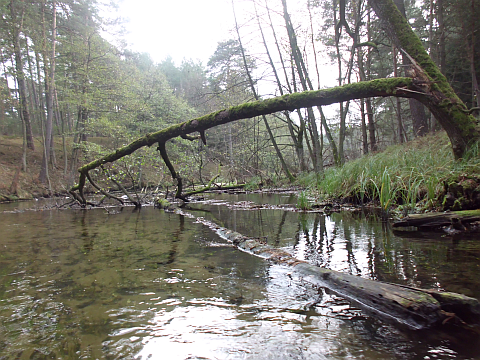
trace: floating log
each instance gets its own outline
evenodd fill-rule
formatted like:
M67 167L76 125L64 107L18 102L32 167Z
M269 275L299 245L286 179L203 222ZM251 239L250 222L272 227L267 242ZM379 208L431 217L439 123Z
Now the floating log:
M480 210L464 210L466 211L443 212L436 212L421 214L414 214L393 223L393 227L415 227L419 229L436 229L449 226L456 230L465 230L469 223L480 221Z
M323 287L348 300L363 310L384 320L411 329L420 330L448 324L455 324L480 334L480 304L477 299L460 294L415 288L372 280L328 269L318 267L297 259L285 251L271 246L260 239L247 237L237 232L221 227L214 223L203 218L196 218L197 221L209 227L222 237L230 242L239 249L263 258L271 262L291 267L294 275L299 277L302 281L317 286ZM181 213L195 219L193 215L183 212Z

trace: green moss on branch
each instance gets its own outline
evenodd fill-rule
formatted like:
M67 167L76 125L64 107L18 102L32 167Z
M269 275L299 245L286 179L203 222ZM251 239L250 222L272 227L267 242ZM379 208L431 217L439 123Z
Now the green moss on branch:
M80 176L80 183L71 189L72 193L78 191L84 204L83 189L85 185L85 177L88 172L105 164L115 161L131 154L142 147L155 145L155 143L164 144L169 140L176 137L183 136L196 132L202 133L211 128L234 121L284 111L291 111L301 108L320 106L361 98L394 96L424 98L422 94L404 91L413 87L411 78L389 78L349 84L329 89L297 93L246 103L183 122L144 136L123 147L117 149L113 152L89 163L79 168ZM172 173L173 178L180 179Z

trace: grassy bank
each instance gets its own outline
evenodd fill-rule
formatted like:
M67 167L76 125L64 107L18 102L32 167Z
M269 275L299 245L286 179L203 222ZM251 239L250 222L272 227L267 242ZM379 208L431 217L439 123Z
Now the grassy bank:
M461 209L476 208L480 205L480 159L478 147L471 152L466 159L458 162L454 161L450 143L445 133L441 131L405 144L392 146L380 153L372 154L350 162L341 168L333 168L325 169L324 176L318 179L312 174L306 176L298 181L305 186L321 200L330 199L344 199L357 203L376 202L386 213L394 207L404 214L415 211L426 209L457 210Z

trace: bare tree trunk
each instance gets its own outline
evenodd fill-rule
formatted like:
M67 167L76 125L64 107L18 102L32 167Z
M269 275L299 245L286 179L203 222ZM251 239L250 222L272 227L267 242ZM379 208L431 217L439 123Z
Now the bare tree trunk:
M20 43L20 32L22 31L23 23L24 7L22 7L22 12L19 19L15 11L15 2L11 0L10 5L11 18L13 23L19 23L18 28L14 25L12 30L14 51L16 76L19 93L19 107L18 111L22 120L23 120L26 134L27 147L32 150L35 149L31 124L28 103L24 69L23 68L23 62Z
M61 124L62 147L63 151L64 161L64 176L68 175L67 174L68 164L68 157L67 150L66 137L65 120L63 116L59 106L57 89L55 87L55 106L56 116L59 120Z
M284 14L284 18L289 38L294 61L303 89L304 90L313 90L313 87L306 71L306 67L301 53L297 43L296 35L287 10L286 0L282 0ZM318 131L314 113L312 108L307 108L308 119L310 128L312 132L312 140L314 155L312 159L315 172L319 173L323 171L323 162L320 146ZM324 126L328 138L331 143L333 153L336 162L338 162L338 154L336 146L325 118L321 106L318 109L321 115L322 122Z
M268 123L266 116L262 115L263 120L273 146L276 152L276 154L281 164L283 170L290 182L293 182L295 179L291 173L278 146L275 138ZM250 88L256 100L260 99L255 88L254 83L249 70L244 49L242 43L238 25L235 12L234 4L233 0L232 1L232 6L234 14L235 22L235 27L237 34L241 52L245 70L249 81Z
M401 113L401 102L399 98L397 98L396 101L396 110L398 129L398 142L400 143L404 143L403 125ZM397 51L394 45L392 48L393 60L394 76L398 78L397 57Z
M306 171L307 169L305 162L303 142L304 124L303 118L300 115L300 124L295 135L294 124L288 111L284 113L287 121L287 126L295 148L295 152L300 165L300 171ZM268 48L260 22L256 7L255 5L255 10L257 21L267 56L268 56L270 65L274 74L280 95L284 95L284 91L278 73L274 64ZM275 30L272 23L268 6L266 2L266 7L268 14L273 35L284 73L287 86L291 94L291 87L288 81L288 78L282 54L278 42Z
M480 107L480 94L479 87L477 79L475 61L475 46L476 42L475 37L475 20L471 19L471 26L469 30L467 30L466 25L462 24L467 51L470 65L471 78L472 82L472 107ZM475 12L475 4L474 0L471 0L471 13L473 18Z
M371 98L365 99L366 112L368 123L368 130L370 142L370 151L373 152L377 151L377 145L376 141L375 128L373 108ZM361 81L365 81L369 80L371 64L371 56L369 51L367 57L366 65L364 68L363 59L363 54L359 59L359 73ZM368 11L367 16L367 39L369 43L371 41L370 20L370 11Z
M445 75L446 67L446 61L445 38L445 32L444 9L444 0L437 0L437 12L438 30L439 34L438 47L438 54L440 71Z
M337 22L337 17L336 0L333 0L333 13L334 19L335 41L336 56L337 60L338 74L338 85L341 86L342 84L342 59L339 45L340 37L340 32L342 25L342 21ZM343 165L345 161L344 156L344 145L346 128L346 114L344 110L343 102L339 102L340 127L339 125L338 151L338 163ZM343 14L341 9L340 17L344 17L344 7L343 9ZM347 25L345 19L343 19L343 24ZM343 2L343 6L345 5Z
M44 26L44 47L45 85L47 112L47 117L45 127L45 145L44 156L42 161L42 165L39 177L39 181L43 183L49 183L48 164L51 156L53 141L52 143L53 131L53 115L54 109L53 105L54 91L55 62L56 34L56 1L53 0L52 5L53 18L52 29L52 50L50 60L50 69L47 68L48 58L46 48L46 43L47 41L45 28ZM44 15L45 3L43 3L42 10L44 25L45 26L45 20Z
M409 99L409 102L412 119L413 131L415 137L420 136L425 136L428 132L428 128L427 117L425 112L424 105L414 99ZM394 0L395 4L402 15L406 18L406 13L405 9L404 0ZM402 53L403 65L406 66L411 64L411 62L406 55L407 54Z
M366 105L368 124L369 135L370 141L370 148L371 152L374 152L378 150L376 139L375 129L374 116L372 101L369 97L365 101Z
M368 145L367 130L366 123L365 104L365 100L361 99L360 103L361 117L361 121L362 141L362 149L363 155L369 154L368 153Z

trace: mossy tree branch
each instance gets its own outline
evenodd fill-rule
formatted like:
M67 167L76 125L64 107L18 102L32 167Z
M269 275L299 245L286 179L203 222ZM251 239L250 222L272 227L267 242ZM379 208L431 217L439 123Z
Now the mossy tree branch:
M165 147L167 141L176 137L183 137L194 132L204 133L208 129L234 121L285 111L293 111L300 108L328 105L338 102L371 97L385 97L390 96L413 97L425 103L432 95L428 93L422 93L413 83L412 78L387 78L355 83L328 89L289 94L264 100L254 101L222 110L166 128L139 138L127 145L117 149L113 152L91 162L78 169L80 175L78 184L70 189L70 193L81 203L86 204L84 189L88 172L105 164L113 162L131 154L140 148L158 143L158 150L170 171L173 178L177 180L177 192L176 197L182 198L182 183L181 178L176 172L168 157Z
M177 173L173 165L170 161L167 152L166 153L165 141L158 143L158 149L166 165L170 172L173 179L177 180L177 191L175 197L178 198L185 200L185 196L182 196L183 187L182 183L182 179Z

